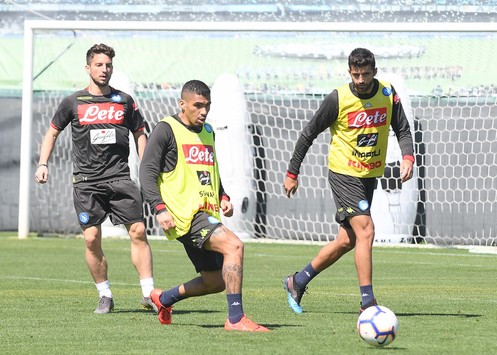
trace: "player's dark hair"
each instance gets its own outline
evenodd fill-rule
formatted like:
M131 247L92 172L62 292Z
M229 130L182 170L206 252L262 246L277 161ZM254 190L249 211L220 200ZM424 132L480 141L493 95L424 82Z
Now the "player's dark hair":
M363 48L355 48L350 54L348 58L348 65L350 70L353 67L357 67L361 68L365 67L370 66L374 69L376 67L374 54L370 50Z
M86 55L86 59L87 65L89 65L91 61L96 54L104 54L108 56L109 58L113 59L115 55L115 52L113 48L104 44L100 43L102 44L95 44L87 51Z
M202 96L206 98L210 98L210 89L207 84L199 80L191 80L187 82L186 82L183 87L181 93L181 98L184 98L184 93L194 93Z

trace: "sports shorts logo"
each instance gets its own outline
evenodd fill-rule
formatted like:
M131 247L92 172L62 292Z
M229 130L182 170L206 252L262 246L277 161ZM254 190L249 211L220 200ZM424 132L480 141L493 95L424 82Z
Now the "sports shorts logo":
M217 224L221 222L216 218L212 216L209 216L208 219L209 223L213 224Z
M82 224L86 224L88 223L90 218L88 213L86 212L82 212L80 213L79 214L79 220Z
M369 208L369 204L367 200L361 200L358 204L358 206L361 211L365 211Z

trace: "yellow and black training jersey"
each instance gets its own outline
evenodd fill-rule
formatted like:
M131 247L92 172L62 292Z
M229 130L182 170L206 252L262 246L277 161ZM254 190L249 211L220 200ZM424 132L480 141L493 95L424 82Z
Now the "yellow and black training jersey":
M352 93L348 84L337 89L338 95L338 114L337 118L330 127L332 138L329 151L328 166L330 170L341 174L358 177L377 177L382 175L385 165L386 152L392 113L393 99L392 90L390 85L380 81L375 95L366 99L359 98Z
M375 78L371 94L361 95L356 92L352 83L336 89L326 96L312 118L304 128L297 141L287 172L296 175L300 174L300 168L306 154L316 137L328 128L332 134L328 159L328 168L335 172L351 176L362 177L374 177L381 176L384 170L389 131L390 126L395 133L403 156L413 156L413 142L408 120L403 109L401 101L394 88L388 83L379 81Z
M172 215L176 225L175 232L166 235L171 240L186 234L190 228L193 217L198 211L204 211L220 220L220 195L224 192L220 180L215 152L214 132L212 126L208 124L204 124L200 131L184 125L177 117L169 116L161 120L150 135L148 144L157 148L152 151L148 150L143 159L140 170L140 179L145 196L153 209L159 209L162 204Z

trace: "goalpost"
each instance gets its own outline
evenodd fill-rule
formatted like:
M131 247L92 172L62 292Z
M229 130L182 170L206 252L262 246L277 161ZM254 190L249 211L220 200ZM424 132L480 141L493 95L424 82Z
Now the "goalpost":
M176 112L179 90L185 81L196 78L204 81L213 88L213 108L209 117L216 130L218 154L222 178L230 195L234 196L236 219L223 221L231 228L252 238L319 242L333 239L338 229L333 216L335 210L326 176L326 157L330 137L328 131L319 136L303 163L299 189L295 198L287 199L282 192L283 179L296 139L326 94L339 85L348 82L346 59L351 49L360 46L372 49L377 58L378 76L390 79L399 90L412 122L417 161L415 178L410 186L397 184L398 152L391 143L385 178L380 179L373 204L373 216L377 229L377 242L425 242L441 245L465 244L494 246L497 235L494 219L497 193L497 113L496 92L490 72L496 55L497 24L487 23L297 23L217 22L25 21L24 64L19 209L19 238L25 238L31 230L41 234L77 234L79 230L72 203L70 128L59 137L49 164L50 180L45 186L35 184L33 175L42 137L61 99L68 94L87 85L88 79L84 71L86 49L95 43L106 43L116 48L115 71L129 80L131 90L146 120L148 133L162 117ZM148 236L163 235L148 207L144 204Z

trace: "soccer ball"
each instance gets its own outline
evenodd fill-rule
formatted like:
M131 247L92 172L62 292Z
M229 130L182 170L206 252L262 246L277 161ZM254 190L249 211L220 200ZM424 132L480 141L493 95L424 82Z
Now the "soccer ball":
M391 343L396 337L399 327L398 319L394 313L388 308L383 306L375 305L368 308L361 313L357 322L357 327L360 337L368 344L379 347L385 346Z

